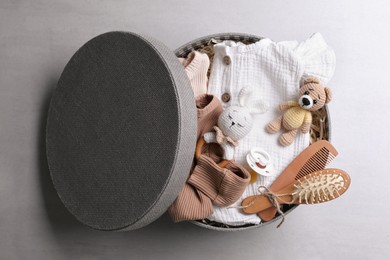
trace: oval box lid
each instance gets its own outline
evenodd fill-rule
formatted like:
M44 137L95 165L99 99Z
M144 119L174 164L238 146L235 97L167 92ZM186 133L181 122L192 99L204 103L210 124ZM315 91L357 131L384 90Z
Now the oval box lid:
M152 222L164 213L178 195L189 173L195 148L197 123L195 103L189 80L175 55L165 46L152 38L125 32L110 32L98 36L89 41L76 52L64 69L52 98L47 121L46 145L49 168L55 188L67 209L81 222L93 228L101 230L128 230L140 228Z

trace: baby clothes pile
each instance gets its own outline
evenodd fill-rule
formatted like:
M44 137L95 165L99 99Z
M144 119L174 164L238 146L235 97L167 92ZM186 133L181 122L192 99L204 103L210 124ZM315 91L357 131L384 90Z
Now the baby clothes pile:
M180 59L190 79L195 94L199 99L207 90L208 97L213 96L219 99L222 108L239 105L239 93L244 88L250 89L254 99L260 99L267 105L268 109L266 113L253 116L253 126L249 134L244 137L234 149L233 161L238 165L245 165L245 157L253 147L260 147L268 152L272 159L274 172L271 177L259 176L255 182L248 185L247 181L240 185L245 185L241 197L236 197L234 203L228 207L207 201L208 205L212 205L212 209L208 209L208 220L233 226L239 226L249 224L259 224L262 220L255 214L243 214L238 207L244 198L257 194L259 186L269 186L296 156L309 145L309 134L298 133L293 143L288 146L282 146L278 144L278 135L270 135L265 130L266 125L279 115L277 108L280 103L290 100L297 100L298 90L303 80L310 76L314 76L326 85L333 75L335 67L335 54L320 34L318 32L302 43L294 41L274 42L269 39L263 39L255 43L247 45L243 43L227 40L214 45L214 56L210 76L207 82L207 72L209 64L207 55L197 52L193 52L185 59ZM194 187L187 183L186 189L193 189L193 193L205 199L201 187ZM171 216L176 214L179 210L176 201L170 210Z

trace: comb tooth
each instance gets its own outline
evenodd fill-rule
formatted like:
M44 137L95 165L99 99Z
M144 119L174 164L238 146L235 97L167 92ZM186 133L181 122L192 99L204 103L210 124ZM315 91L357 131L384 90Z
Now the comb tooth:
M295 181L296 180L303 177L308 174L325 168L327 164L329 164L335 157L335 155L331 153L330 152L326 147L323 147L313 155L301 168L295 177Z
M336 156L330 153L326 164L329 164Z
M302 178L304 176L300 173L298 173L295 178L295 180Z

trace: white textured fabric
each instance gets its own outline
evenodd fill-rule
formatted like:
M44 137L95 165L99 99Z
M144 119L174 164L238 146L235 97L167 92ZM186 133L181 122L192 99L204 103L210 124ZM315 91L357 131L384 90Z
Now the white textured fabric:
M293 41L275 43L269 39L264 39L253 44L247 45L230 41L225 41L214 46L215 54L208 86L208 92L219 98L226 92L231 96L228 103L221 102L224 108L234 105L238 105L238 94L243 87L250 88L256 97L263 99L269 107L269 111L261 115L253 115L254 121L252 131L240 141L234 152L234 159L239 163L244 165L245 158L250 149L256 147L265 149L271 156L274 163L275 175L271 177L259 176L256 182L248 186L241 198L232 206L239 206L243 198L257 194L257 187L261 185L269 186L289 163L305 148L309 145L309 135L299 133L291 146L283 147L278 144L279 133L271 135L265 131L265 125L281 114L277 110L277 106L282 102L290 100L297 100L298 90L301 80L309 75L317 76L323 83L327 83L332 76L335 68L335 56L333 51L325 42L322 36L317 33L307 40L301 43ZM259 224L261 220L256 214L250 215L242 214L238 208L224 208L214 207L214 213L208 219L230 225ZM230 57L230 65L226 63L225 55Z

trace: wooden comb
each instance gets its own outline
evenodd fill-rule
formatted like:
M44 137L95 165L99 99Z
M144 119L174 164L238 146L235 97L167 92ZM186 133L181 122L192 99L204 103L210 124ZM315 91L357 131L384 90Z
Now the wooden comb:
M273 207L276 202L280 205L285 204L317 204L332 200L342 195L348 188L351 181L349 176L345 171L338 169L325 169L311 173L297 180L296 180L277 192L265 192L266 195L259 195L251 196L245 199L242 204L244 213L251 214L260 212ZM271 195L273 202L269 199Z
M338 154L337 150L326 140L320 140L312 144L299 154L287 167L272 184L269 189L270 191L275 192L280 190L291 183L305 176L310 173L320 170L324 169ZM258 213L259 217L264 221L268 221L273 219L277 211L276 207L271 207Z

